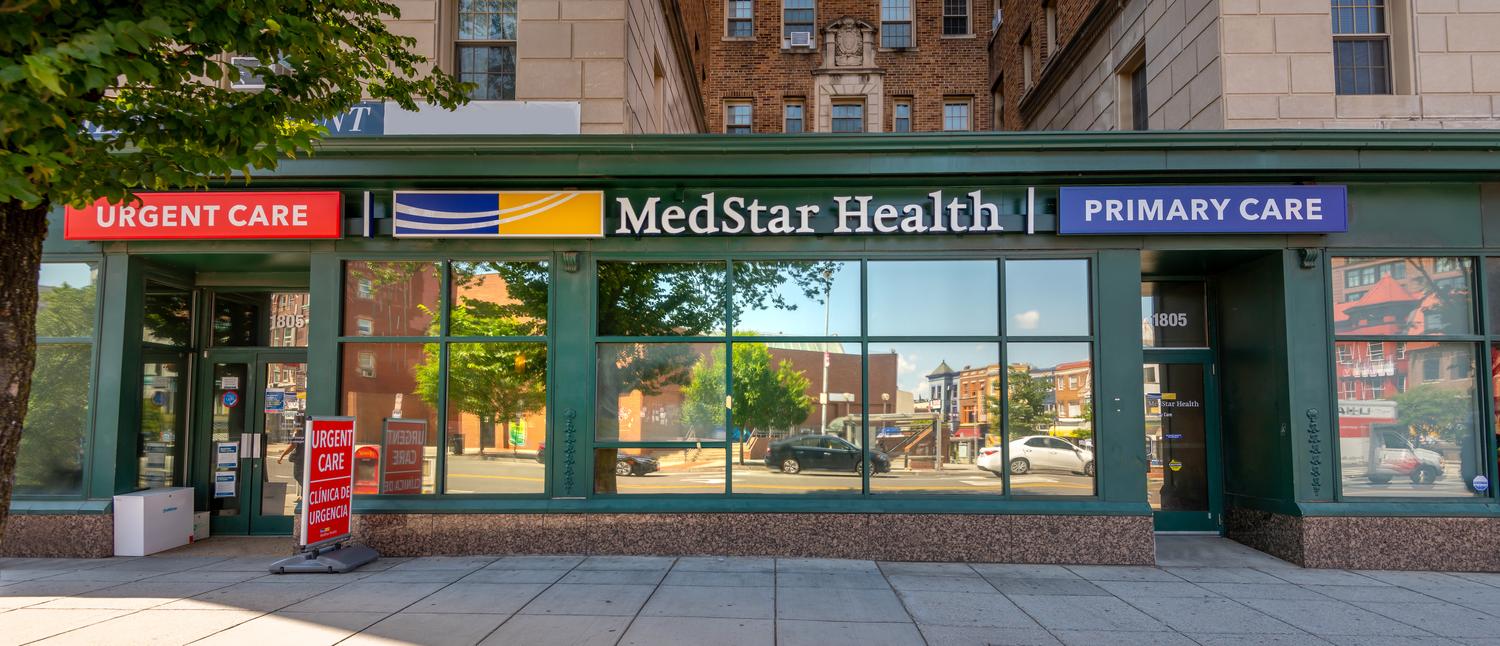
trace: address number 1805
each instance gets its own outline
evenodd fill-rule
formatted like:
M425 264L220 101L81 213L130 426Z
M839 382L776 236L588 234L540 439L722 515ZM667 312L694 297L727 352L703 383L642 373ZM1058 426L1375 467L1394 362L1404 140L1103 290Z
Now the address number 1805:
M1154 327L1188 327L1188 314L1180 312L1162 312L1151 314L1146 319L1147 323Z

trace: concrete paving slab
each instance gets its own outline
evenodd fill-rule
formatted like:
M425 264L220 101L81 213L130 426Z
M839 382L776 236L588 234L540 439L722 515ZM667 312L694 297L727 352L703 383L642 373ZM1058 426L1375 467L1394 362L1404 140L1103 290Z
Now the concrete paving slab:
M1431 633L1340 601L1328 600L1324 601L1275 599L1238 599L1241 603L1315 635L1373 635L1377 636L1406 635L1410 636L1427 635Z
M575 569L566 573L559 582L567 584L603 584L626 585L658 585L669 571L665 568L658 569L598 570Z
M138 610L157 606L232 585L230 582L204 582L198 583L176 582L130 582L57 599L37 606L44 608L85 608Z
M1341 646L1460 646L1466 644L1473 644L1477 646L1476 642L1491 641L1500 642L1500 637L1490 640L1457 640L1433 636L1414 637L1410 636L1353 636L1333 635L1320 637L1329 643Z
M241 610L160 610L152 609L128 614L54 636L34 643L49 646L77 645L92 646L103 644L114 646L178 645L188 643L226 630L261 616L260 612Z
M1221 598L1125 597L1126 602L1179 632L1190 633L1273 634L1299 634L1301 630L1258 611L1232 600Z
M864 572L880 574L879 566L873 561L863 560L810 558L785 558L776 560L776 572L781 573L839 573Z
M1166 571L1154 567L1140 566L1106 566L1084 565L1068 565L1067 568L1082 578L1093 581L1183 581Z
M621 639L633 618L628 616L552 616L519 614L508 620L481 642L481 646L614 646Z
M1099 646L1105 644L1112 646L1196 646L1197 642L1177 633L1167 632L1134 632L1087 630L1055 630L1051 632L1066 646Z
M211 566L225 560L225 557L177 556L147 556L149 557L136 558L113 563L97 569L131 570L164 573Z
M970 577L980 576L969 564L962 563L902 562L876 562L882 573L888 576L899 575L930 576Z
M1115 596L1126 599L1141 597L1157 598L1168 597L1184 598L1189 597L1219 597L1219 594L1192 583L1180 581L1096 581L1096 585Z
M771 558L733 557L683 557L678 559L673 568L674 572L678 571L737 572L770 573L775 571L775 560Z
M1355 602L1354 605L1387 618L1428 631L1433 634L1457 638L1488 638L1500 636L1500 618L1468 608L1451 604L1421 604L1378 602Z
M1156 564L1161 567L1185 567L1202 566L1225 567L1295 568L1295 565L1231 540L1216 536L1205 536L1156 534Z
M807 621L800 620L779 621L776 626L776 643L780 646L906 646L923 643L923 637L914 624L897 622L885 623Z
M88 581L55 581L44 579L18 582L12 585L0 587L0 609L18 608L40 604L61 598L119 585L114 582Z
M1110 596L1108 592L1094 583L1077 578L1069 579L1055 578L1051 579L1001 578L986 577L987 581L1000 592L1009 595L1013 594L1032 595L1077 595Z
M998 591L984 579L977 576L926 576L904 575L891 575L887 577L889 584L896 590L919 591L937 591L975 593L994 593Z
M447 586L407 607L403 612L466 614L499 614L510 615L517 612L547 588L548 584L512 584L457 583Z
M1306 585L1301 587L1340 601L1422 603L1448 603L1443 600L1414 590L1391 586L1353 586L1331 585Z
M1500 588L1500 574L1494 573L1480 573L1456 572L1451 574L1454 576L1493 587Z
M889 589L793 588L776 588L776 619L795 619L848 622L905 622L911 619L893 591Z
M588 570L645 570L652 571L669 569L675 564L675 558L669 557L639 556L595 556L587 558L581 563L575 569Z
M1239 600L1246 599L1303 600L1327 600L1326 596L1300 586L1286 583L1272 584L1230 583L1198 583L1199 586L1226 597Z
M374 583L378 582L383 583L401 582L418 583L453 583L479 570L475 569L417 569L407 570L393 569L385 571L370 573L363 581Z
M1384 582L1346 570L1324 569L1278 569L1265 572L1289 583L1304 585L1337 585L1372 586L1391 585Z
M579 556L516 555L503 557L487 565L484 569L525 569L534 570L553 569L570 570L583 562L585 557Z
M1052 579L1080 579L1078 575L1064 566L1058 565L1000 564L971 564L971 568L979 574L988 578L1016 578L1039 579L1045 578Z
M339 646L389 646L393 644L421 644L425 646L473 646L485 638L507 619L509 615L479 614L440 614L401 612L387 617L339 643Z
M1445 573L1426 571L1387 571L1355 570L1354 573L1394 586L1399 586L1415 590L1435 589L1440 590L1465 589L1484 589L1491 586Z
M1284 581L1275 577L1253 568L1243 567L1168 567L1164 570L1187 581L1197 583L1284 583Z
M333 583L272 584L253 582L245 582L220 588L188 598L170 602L158 608L172 610L185 609L208 610L240 609L267 612L275 611L334 589L342 585Z
M1168 627L1117 598L1092 596L1041 596L1013 595L1008 597L1041 626L1050 630L1156 631L1167 631Z
M663 586L656 591L640 612L642 618L647 616L771 619L775 618L775 592L774 588Z
M53 609L23 608L0 613L0 646L13 646L24 644L56 635L128 614L130 610L90 609Z
M902 591L898 596L911 616L917 623L925 625L973 626L1034 629L1040 627L1008 598L998 593L984 594L937 592Z
M630 616L637 614L654 591L656 586L644 585L609 585L557 584L550 587L521 610L520 614L555 615Z
M235 583L247 581L263 576L265 572L226 571L208 570L185 570L157 575L139 581L144 583L179 582L212 582Z
M63 571L47 578L47 580L64 581L100 581L122 583L141 580L166 573L162 571L156 571L129 569L107 568L93 568L91 569Z
M347 573L304 573L270 574L250 580L256 582L279 583L285 584L317 582L346 584L359 581L373 575L377 571L367 571L362 569Z
M195 642L195 646L267 646L273 644L284 644L300 646L322 646L334 644L374 624L388 616L383 612L319 612L315 613L279 612L261 616Z
M68 570L48 569L0 569L0 584L8 584L12 582L28 581L45 578L55 577L63 573L68 572Z
M794 572L778 571L776 575L776 584L778 588L801 587L799 588L860 589L890 588L889 582L878 573L858 571L838 572Z
M249 556L226 558L211 564L189 569L188 572L199 571L253 572L265 574L272 563L291 554L279 556Z
M1257 634L1245 635L1221 634L1197 634L1187 635L1190 639L1205 646L1325 646L1330 643L1320 638L1304 633L1298 634L1272 635Z
M336 612L356 609L360 611L394 613L442 588L445 584L435 583L379 583L353 582L312 597L286 608L284 612Z
M437 556L414 559L391 566L388 571L421 570L473 570L485 567L497 561L500 557L492 556Z
M555 583L569 571L554 569L491 569L487 568L475 571L464 576L460 581L466 583L537 583L548 584Z
M1049 632L1040 628L1026 629L980 627L938 626L917 624L919 631L929 645L955 646L1057 646L1062 643ZM1090 646L1106 642L1091 642Z
M722 587L773 587L777 578L773 572L723 571L700 571L673 569L661 583L665 586L699 586Z
M634 621L619 642L620 646L698 646L711 643L717 646L770 646L776 643L776 629L773 621L766 619L683 617L653 617L641 616Z

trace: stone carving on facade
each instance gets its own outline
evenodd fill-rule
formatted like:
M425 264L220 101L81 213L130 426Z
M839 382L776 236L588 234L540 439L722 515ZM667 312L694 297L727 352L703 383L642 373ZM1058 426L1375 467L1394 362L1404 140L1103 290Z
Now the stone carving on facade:
M834 33L835 55L835 66L860 66L864 63L863 52L863 41L861 31L853 18L846 16L837 22L831 29Z
M811 129L818 132L831 131L831 111L834 103L856 103L861 105L866 131L877 132L882 128L884 113L884 72L875 65L876 29L869 24L849 16L843 16L826 25L822 30L822 65L813 71L813 92L811 103Z

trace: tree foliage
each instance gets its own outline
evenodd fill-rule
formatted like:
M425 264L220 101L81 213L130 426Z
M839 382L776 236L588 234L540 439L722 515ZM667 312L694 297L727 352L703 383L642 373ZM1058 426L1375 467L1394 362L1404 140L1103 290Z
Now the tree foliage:
M1438 383L1416 385L1391 398L1395 401L1399 423L1411 430L1418 440L1430 436L1454 443L1463 443L1474 421L1472 390Z
M91 346L84 343L54 343L41 346L37 354L27 420L19 450L27 457L16 465L16 485L28 493L73 493L81 486L83 441L87 423ZM64 283L46 290L40 297L37 319L38 335L57 338L87 338L93 335L97 289L92 283L78 288Z
M806 393L811 382L786 360L774 365L769 348L763 343L738 343L734 345L731 371L733 382L732 420L740 438L744 439L756 431L791 428L803 422L811 412L812 400ZM683 389L684 396L682 422L689 429L711 429L724 426L724 398L725 390L724 349L718 348L698 361L692 368L689 383Z
M1051 379L1034 377L1027 365L1011 365L1008 371L1008 404L1009 408L1007 421L1009 440L1037 433L1052 425L1052 415L1046 411L1046 400L1053 387ZM997 396L992 396L989 403L992 418L999 420L1006 403Z

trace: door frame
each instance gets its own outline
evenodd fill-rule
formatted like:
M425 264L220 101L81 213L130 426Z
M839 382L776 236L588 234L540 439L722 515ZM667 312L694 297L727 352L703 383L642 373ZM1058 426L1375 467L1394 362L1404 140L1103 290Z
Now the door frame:
M263 439L265 417L263 407L267 363L307 363L307 348L229 347L217 347L201 351L197 378L192 431L191 483L203 496L200 500L212 500L214 465L212 430L213 403L207 399L213 395L214 364L238 363L246 365L246 384L241 388L243 413L248 417L242 434L259 434ZM233 517L210 517L210 534L237 535L292 535L294 516L262 516L260 504L266 458L263 440L261 455L255 458L247 457L244 452L245 445L241 439L241 463L238 469L240 515Z
M1218 381L1214 351L1210 349L1148 349L1144 350L1143 364L1197 364L1203 367L1205 464L1208 509L1207 513L1195 511L1153 511L1154 530L1158 532L1211 532L1222 534L1224 530L1223 513L1224 508L1223 477L1222 429ZM1146 461L1149 469L1149 455Z

